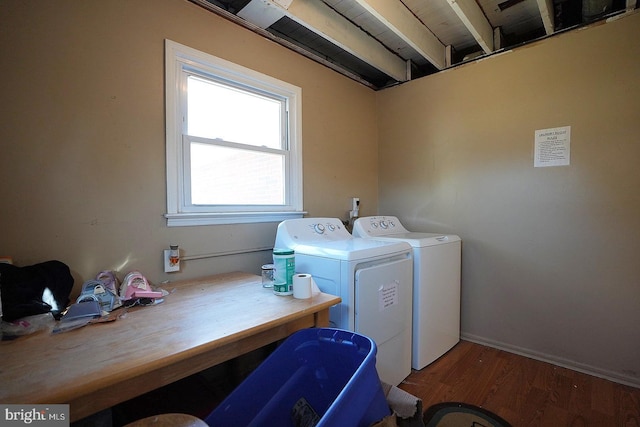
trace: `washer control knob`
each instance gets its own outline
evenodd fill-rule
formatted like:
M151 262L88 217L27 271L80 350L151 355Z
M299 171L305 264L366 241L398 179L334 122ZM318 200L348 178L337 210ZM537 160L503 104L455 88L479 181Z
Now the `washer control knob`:
M329 224L328 222L327 227L331 232L335 231L336 228L334 224L330 223Z
M320 224L315 224L314 227L314 231L319 234L324 234L325 230L325 229L324 225Z
M381 220L380 223L381 228L386 229L388 228L388 224L386 220Z
M372 221L371 223L371 227L375 229L378 228L378 224L379 225L376 221Z

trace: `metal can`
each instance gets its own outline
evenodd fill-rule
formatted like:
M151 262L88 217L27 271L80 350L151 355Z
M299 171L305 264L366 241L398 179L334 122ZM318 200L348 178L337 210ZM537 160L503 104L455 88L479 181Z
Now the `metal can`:
M273 249L274 273L274 279L273 290L275 295L292 295L293 291L293 277L295 273L295 259L294 250L290 249Z

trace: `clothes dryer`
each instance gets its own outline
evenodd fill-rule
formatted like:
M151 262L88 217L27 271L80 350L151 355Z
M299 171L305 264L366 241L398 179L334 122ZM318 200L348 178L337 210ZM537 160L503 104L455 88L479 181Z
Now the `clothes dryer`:
M412 262L410 245L405 242L384 242L367 239L354 238L339 219L329 218L303 218L284 221L278 225L275 243L275 248L289 248L294 250L296 273L310 273L321 291L341 297L341 303L330 308L330 326L357 332L372 338L377 346L376 367L381 380L392 385L397 385L411 373Z
M397 217L391 216L360 217L354 222L353 236L391 242L407 242L412 246L413 256L413 309L412 332L412 368L419 370L436 360L460 341L460 316L461 240L458 235L446 235L434 233L409 232L400 222Z

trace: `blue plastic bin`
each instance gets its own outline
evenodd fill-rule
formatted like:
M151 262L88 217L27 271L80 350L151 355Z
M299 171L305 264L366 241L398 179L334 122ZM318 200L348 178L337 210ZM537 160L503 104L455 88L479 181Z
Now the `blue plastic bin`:
M214 410L205 420L208 425L215 427L268 426L291 427L330 426L368 427L391 413L388 405L375 367L377 346L370 338L350 331L328 328L312 328L299 331L291 335Z

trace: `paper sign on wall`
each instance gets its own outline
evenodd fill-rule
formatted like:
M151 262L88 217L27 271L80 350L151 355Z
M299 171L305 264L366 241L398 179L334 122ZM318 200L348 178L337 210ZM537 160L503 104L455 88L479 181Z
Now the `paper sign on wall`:
M393 283L387 284L380 287L378 292L379 306L379 311L382 311L394 305L398 304L398 281L394 281Z
M571 126L552 128L535 131L535 144L534 167L563 166L570 164L570 142Z

